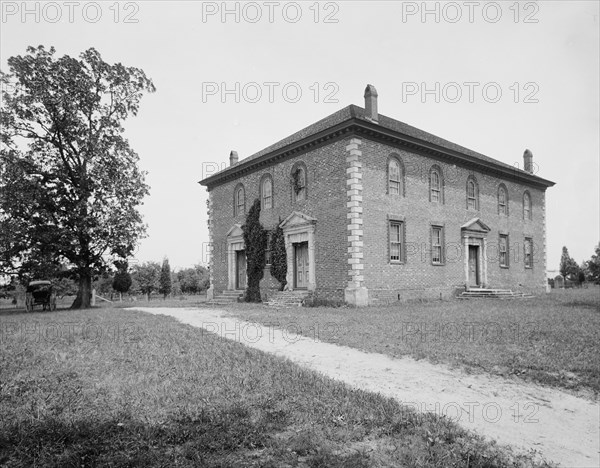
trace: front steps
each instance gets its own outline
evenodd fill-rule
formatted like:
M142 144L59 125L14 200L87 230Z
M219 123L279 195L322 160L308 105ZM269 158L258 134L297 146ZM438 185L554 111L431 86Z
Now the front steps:
M265 304L272 307L297 307L302 305L303 300L309 296L309 292L305 290L296 290L294 291L278 291L273 294Z
M515 292L509 289L498 289L476 288L471 288L468 290L463 292L456 297L459 299L483 298L506 299L522 299L531 298L535 296L521 292Z
M227 305L239 302L238 301L238 298L242 297L244 293L244 290L224 290L222 294L218 296L216 296L211 300L206 302L207 304L216 305Z

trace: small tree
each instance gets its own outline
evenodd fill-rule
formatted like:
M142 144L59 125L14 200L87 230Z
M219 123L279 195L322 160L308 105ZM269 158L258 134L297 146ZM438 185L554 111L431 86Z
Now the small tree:
M285 287L287 283L287 256L283 229L278 225L282 223L280 218L277 228L274 231L271 238L271 260L270 273L280 284L279 290L282 291Z
M171 273L169 262L167 258L165 257L162 264L159 283L159 292L163 295L163 299L167 299L166 298L171 292L172 288Z
M585 273L588 281L598 284L600 281L600 244L595 247L595 254L592 255L590 260L585 262Z
M134 279L137 283L141 292L147 296L148 302L150 299L150 294L158 288L160 272L161 272L161 266L156 262L147 262L138 266L137 266L134 272Z
M247 273L247 287L245 297L246 302L261 302L260 287L260 282L264 275L264 270L266 263L266 258L265 254L267 243L267 232L260 222L260 210L261 212L260 200L256 199L250 209L245 223L242 227L246 251Z
M119 292L119 299L122 303L122 294L128 292L132 284L132 280L131 276L128 271L128 261L116 261L115 266L117 267L117 271L114 276L112 286L115 291Z
M172 293L174 297L176 296L180 296L182 293L181 285L180 284L177 273L173 272L171 274L172 289Z
M194 268L198 277L198 291L201 292L206 291L210 286L210 274L209 270L205 267L197 263Z
M566 280L568 276L573 275L577 278L579 267L577 263L574 259L570 257L567 247L563 245L559 269L560 272L564 279Z

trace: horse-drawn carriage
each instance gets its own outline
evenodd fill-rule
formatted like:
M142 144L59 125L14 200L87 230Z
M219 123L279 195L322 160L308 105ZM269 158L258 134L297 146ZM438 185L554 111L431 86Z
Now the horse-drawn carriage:
M56 295L51 282L49 281L31 281L26 290L26 294L25 303L27 311L32 311L35 305L42 305L43 310L56 310Z

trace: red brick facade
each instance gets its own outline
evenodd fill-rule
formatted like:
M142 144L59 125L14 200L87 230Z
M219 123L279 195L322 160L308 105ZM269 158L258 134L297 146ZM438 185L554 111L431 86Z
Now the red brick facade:
M416 297L447 297L468 286L512 289L539 293L545 290L545 190L553 183L464 149L408 126L384 117L377 122L376 105L366 105L367 111L351 106L252 157L236 162L229 168L201 182L209 188L209 228L213 251L211 262L212 290L216 294L235 287L235 250L243 249L236 226L245 223L245 213L235 214L235 189L244 186L246 214L254 199L261 198L261 182L268 173L272 181L272 207L261 211L261 223L272 231L282 220L288 243L288 289L296 288L294 259L297 245L306 245L308 268L302 285L319 296L347 301L359 305L400 300ZM306 175L305 199L296 201L293 174L297 167L304 168ZM399 180L390 187L389 158L400 164ZM266 271L262 294L267 297L278 285ZM437 169L440 187L432 193L431 168ZM533 244L533 253L525 265L526 237ZM475 200L468 201L468 180L473 180ZM506 254L499 254L501 234L508 247ZM527 191L531 209L524 210L524 195ZM500 186L507 197L499 197ZM401 248L401 258L394 257Z

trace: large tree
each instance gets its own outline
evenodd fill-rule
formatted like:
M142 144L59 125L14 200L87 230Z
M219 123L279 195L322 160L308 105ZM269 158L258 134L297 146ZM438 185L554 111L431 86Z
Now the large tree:
M28 47L26 55L8 58L9 73L0 74L3 89L0 119L0 243L2 247L0 259L0 272L7 274L23 274L35 264L67 264L72 277L77 280L79 289L73 308L89 307L92 278L105 270L110 261L125 259L132 254L137 242L146 232L138 208L149 189L138 166L138 157L124 137L123 122L131 115L137 114L143 92L153 92L155 87L142 70L104 62L98 52L92 48L82 53L78 59L67 56L56 57L54 48Z

